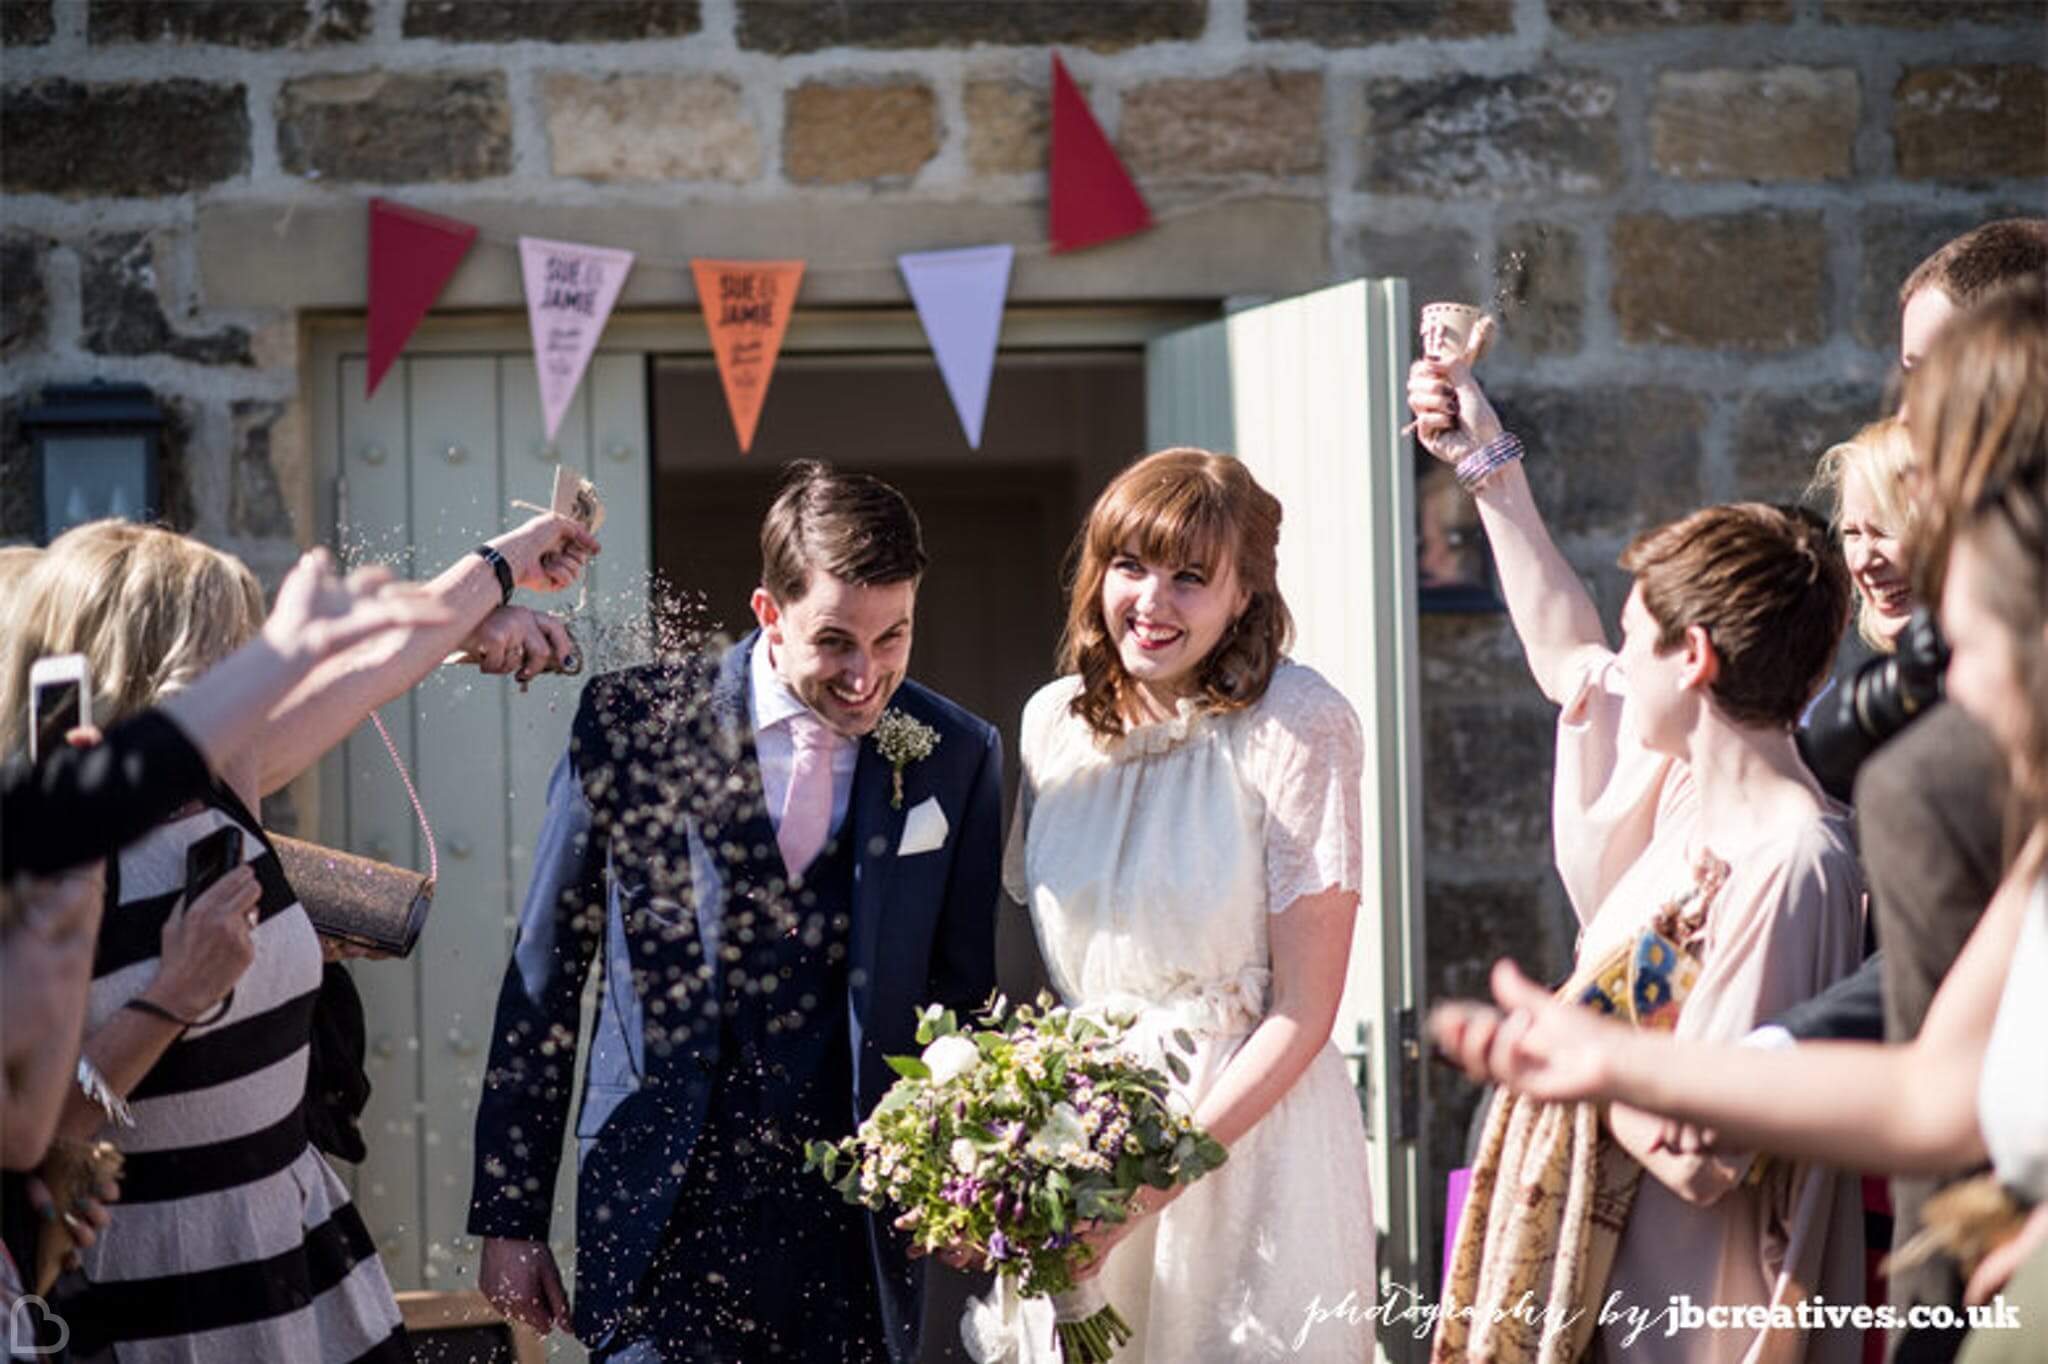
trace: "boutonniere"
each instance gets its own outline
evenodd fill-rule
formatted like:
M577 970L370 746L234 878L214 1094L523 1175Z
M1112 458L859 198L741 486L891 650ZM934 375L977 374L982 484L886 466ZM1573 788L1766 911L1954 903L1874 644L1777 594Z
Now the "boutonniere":
M908 764L929 757L942 740L937 731L897 709L892 708L885 711L876 724L873 735L879 754L893 766L892 808L901 809L903 798L903 771Z

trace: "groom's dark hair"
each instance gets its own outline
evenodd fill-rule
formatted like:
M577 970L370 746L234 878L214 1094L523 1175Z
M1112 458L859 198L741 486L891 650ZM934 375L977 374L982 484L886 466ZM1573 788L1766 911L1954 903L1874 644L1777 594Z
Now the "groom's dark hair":
M917 518L907 499L893 487L868 475L840 471L821 461L799 461L786 466L781 487L761 526L762 584L784 607L803 598L814 569L862 587L919 579L928 563Z

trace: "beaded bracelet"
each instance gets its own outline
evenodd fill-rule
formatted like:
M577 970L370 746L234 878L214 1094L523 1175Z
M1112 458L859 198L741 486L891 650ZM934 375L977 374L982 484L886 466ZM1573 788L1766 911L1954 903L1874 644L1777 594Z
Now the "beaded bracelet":
M1524 457L1524 448L1518 436L1505 431L1458 462L1453 471L1457 481L1469 493L1475 493L1495 472Z

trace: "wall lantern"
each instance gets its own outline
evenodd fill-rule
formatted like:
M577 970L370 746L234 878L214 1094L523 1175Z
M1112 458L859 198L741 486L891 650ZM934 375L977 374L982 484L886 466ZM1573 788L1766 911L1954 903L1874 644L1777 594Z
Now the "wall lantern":
M152 521L161 515L160 447L165 416L147 387L98 381L80 385L51 385L44 390L41 403L21 413L22 436L32 444L39 541L45 544L71 527L105 517Z

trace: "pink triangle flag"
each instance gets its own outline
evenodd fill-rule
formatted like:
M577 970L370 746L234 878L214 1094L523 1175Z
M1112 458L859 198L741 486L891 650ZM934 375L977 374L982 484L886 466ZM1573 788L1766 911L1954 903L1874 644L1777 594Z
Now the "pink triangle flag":
M1005 244L900 255L897 261L971 448L979 447L1015 247Z
M519 240L526 298L547 438L552 441L593 354L635 258L633 252L521 236Z

